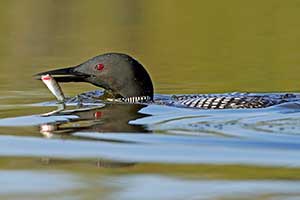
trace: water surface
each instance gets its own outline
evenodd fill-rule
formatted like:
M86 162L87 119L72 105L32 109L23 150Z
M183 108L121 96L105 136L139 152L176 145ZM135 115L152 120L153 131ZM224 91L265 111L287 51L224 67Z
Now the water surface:
M263 109L243 110L201 110L169 107L161 105L107 105L102 108L68 115L41 117L40 114L55 109L54 99L42 83L33 79L32 75L40 71L79 64L90 57L107 52L123 52L131 55L143 63L151 75L157 94L215 93L232 92L299 92L300 57L299 34L299 1L259 1L243 2L234 0L205 2L199 1L127 1L44 1L32 0L26 1L1 1L0 11L0 95L0 196L4 199L75 199L181 199L298 199L300 189L300 124L299 101ZM71 83L61 85L68 97L97 88L87 84Z

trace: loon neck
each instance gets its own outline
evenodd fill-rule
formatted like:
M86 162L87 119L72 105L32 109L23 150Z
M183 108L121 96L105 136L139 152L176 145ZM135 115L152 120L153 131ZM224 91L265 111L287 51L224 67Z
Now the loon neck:
M152 101L153 99L153 91L152 89L150 95L138 93L131 95L122 95L119 93L114 93L114 91L110 90L105 90L103 95L104 99L109 100L107 101L121 102L134 103L138 103Z
M134 96L130 97L126 97L111 99L113 98L109 98L106 100L110 101L119 102L134 103L143 103L148 102L153 100L153 98L149 96Z

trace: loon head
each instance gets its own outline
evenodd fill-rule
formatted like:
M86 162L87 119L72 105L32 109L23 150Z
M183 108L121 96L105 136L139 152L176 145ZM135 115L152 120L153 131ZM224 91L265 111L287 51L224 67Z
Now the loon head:
M153 87L151 79L149 75L143 66L136 60L130 56L125 54L117 53L109 53L100 55L90 59L83 63L76 66L65 68L48 71L36 74L39 78L42 75L50 74L54 77L56 81L61 82L87 82L107 90L110 90L115 97L125 97L123 98L132 97L146 96L153 99Z

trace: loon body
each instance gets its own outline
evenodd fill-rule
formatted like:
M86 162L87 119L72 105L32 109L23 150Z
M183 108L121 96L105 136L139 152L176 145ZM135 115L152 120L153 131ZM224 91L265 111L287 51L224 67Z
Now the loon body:
M108 100L127 103L155 103L183 107L206 109L221 109L256 108L262 108L287 102L299 100L300 99L299 95L293 94L277 94L271 95L261 94L239 93L219 94L197 95L174 95L169 98L154 98L153 85L150 76L142 65L135 59L125 54L115 53L109 53L97 56L77 66L48 71L37 74L38 77L48 74L52 76L59 82L87 82L105 89L112 96ZM99 97L98 92L83 93L80 98L87 99L95 99Z

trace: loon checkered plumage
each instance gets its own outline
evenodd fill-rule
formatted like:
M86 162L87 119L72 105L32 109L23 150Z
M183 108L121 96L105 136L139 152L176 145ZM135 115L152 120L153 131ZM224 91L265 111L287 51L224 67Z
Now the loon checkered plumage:
M152 81L149 75L143 66L137 61L131 57L125 54L115 53L108 53L94 57L83 63L76 66L44 72L37 74L38 77L48 74L52 75L59 82L87 82L103 88L111 93L113 97L110 101L129 103L154 103L184 107L206 109L222 109L255 108L262 108L299 99L298 95L290 94L281 94L273 96L244 93L209 95L175 95L167 101L158 98L154 98ZM90 94L88 98L92 98L94 96Z
M200 96L187 95L179 96L175 97L176 100L171 104L179 106L198 108L205 109L229 109L252 108L262 108L287 102L299 100L298 96L292 94L270 95L243 93L235 93L231 94L222 94L216 95L204 96L198 95Z

